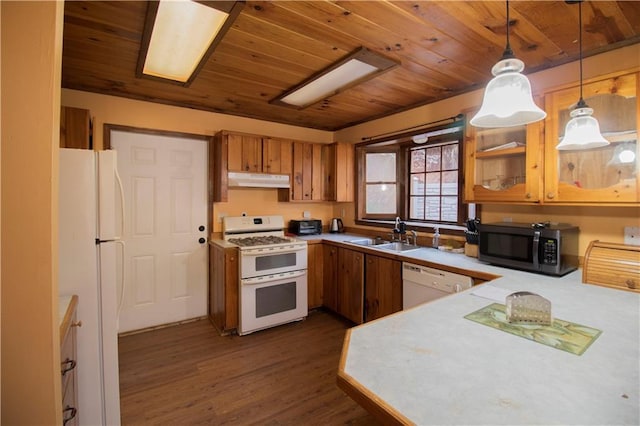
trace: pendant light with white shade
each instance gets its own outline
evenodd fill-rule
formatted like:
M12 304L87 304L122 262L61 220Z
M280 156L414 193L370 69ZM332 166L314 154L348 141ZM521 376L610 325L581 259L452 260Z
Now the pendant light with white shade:
M609 142L601 135L598 121L592 115L594 110L588 106L583 98L583 82L582 59L582 2L578 0L579 10L579 47L580 91L580 99L570 114L571 119L566 125L564 135L561 141L556 147L557 150L580 150L597 148L609 145Z
M515 57L509 43L509 4L507 0L506 5L507 19L506 46L500 61L493 66L492 71L494 77L488 84L485 90L482 106L478 112L470 121L471 125L477 127L510 127L523 125L541 120L546 117L546 112L541 109L534 103L530 83L527 77L520 73L524 68L524 63Z

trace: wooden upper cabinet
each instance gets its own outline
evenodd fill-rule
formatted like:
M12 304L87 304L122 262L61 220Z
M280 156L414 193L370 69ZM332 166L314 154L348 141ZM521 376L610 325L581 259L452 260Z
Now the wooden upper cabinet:
M278 201L329 201L350 202L354 201L354 146L346 143L334 143L330 144L314 143L264 136L225 131L220 131L215 135L213 147L210 151L210 179L213 184L212 196L213 202L228 201L228 172L239 172L285 174L290 176L290 188L278 189Z
M323 201L322 184L323 169L322 166L322 148L323 144L300 142L293 142L292 157L292 172L291 187L288 189L281 189L279 193L279 201Z
M542 195L543 139L543 125L541 121L532 124L505 128L479 128L467 124L464 148L465 185L464 196L466 202L494 202L539 203ZM473 111L469 116L476 113Z
M292 171L292 144L293 146L292 140L267 137L263 137L262 140L262 159L263 172L267 173L282 174L286 174L291 175Z
M323 144L322 151L323 175L323 199L327 201L350 202L354 202L354 160L355 152L353 144L341 143Z
M640 153L637 128L640 121L640 105L638 98L639 75L637 71L610 75L587 81L583 87L583 97L588 106L594 110L593 115L598 121L602 135L609 141L610 145L596 149L558 151L556 147L562 138L571 111L580 97L579 85L562 88L545 93L545 105L548 115L545 121L545 152L544 203L577 204L634 205L640 204L640 176L638 172L640 164Z
M213 146L210 152L210 179L213 184L212 201L217 202L223 202L228 200L228 172L270 173L292 175L292 141L288 140L234 132L222 131L215 134Z
M284 174L291 174L292 168L292 140L282 139L245 134L227 133L227 138L229 147L228 158L228 171L241 172Z
M92 142L90 110L70 107L61 107L60 122L60 148L93 149Z
M262 173L262 137L253 135L227 133L226 136L228 143L228 171L241 172L247 172Z

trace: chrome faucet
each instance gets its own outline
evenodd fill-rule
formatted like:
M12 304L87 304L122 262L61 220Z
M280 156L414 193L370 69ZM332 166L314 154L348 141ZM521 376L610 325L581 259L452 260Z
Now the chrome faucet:
M396 217L395 222L395 226L393 230L391 235L392 239L392 241L402 241L402 234L406 234L405 226L400 217Z
M413 244L415 246L417 246L417 232L414 230L410 230L411 236L412 234ZM409 236L407 236L407 243L409 243Z

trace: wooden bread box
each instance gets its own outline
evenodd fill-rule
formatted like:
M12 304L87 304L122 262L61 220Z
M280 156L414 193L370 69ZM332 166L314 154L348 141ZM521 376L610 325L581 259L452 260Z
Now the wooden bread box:
M593 284L640 293L640 246L627 245L623 244L602 242L595 240L590 243L586 251L583 269L583 282Z

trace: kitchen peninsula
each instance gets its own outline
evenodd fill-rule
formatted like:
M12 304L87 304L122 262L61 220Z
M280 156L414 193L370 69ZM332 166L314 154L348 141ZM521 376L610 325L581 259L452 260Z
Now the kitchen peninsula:
M338 385L355 400L387 424L527 424L640 425L640 294L582 283L581 269L560 279L504 269L504 276L486 284L350 329L347 334L338 376ZM487 285L503 292L532 291L552 301L552 313L555 318L594 328L603 331L580 356L465 319L468 315L496 301L473 294ZM493 268L476 262L478 269ZM470 265L476 261L464 259Z

